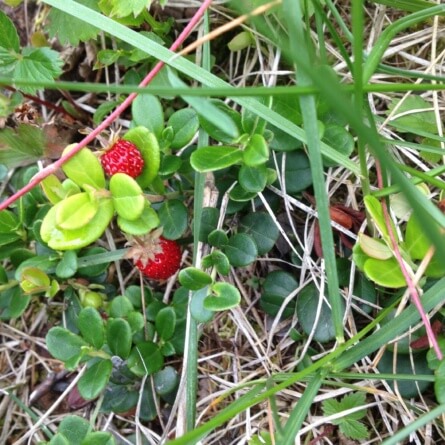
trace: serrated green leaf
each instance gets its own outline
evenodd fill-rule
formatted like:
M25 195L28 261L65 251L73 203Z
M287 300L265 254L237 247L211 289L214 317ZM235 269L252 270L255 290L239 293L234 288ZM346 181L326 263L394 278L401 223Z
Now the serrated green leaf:
M8 50L12 50L19 53L20 47L20 43L18 34L13 22L3 11L0 11L0 28L2 31L0 34L0 46Z
M77 47L80 41L84 42L90 39L94 39L100 31L97 27L88 24L56 8L51 8L48 17L49 20L48 31L51 38L57 36L61 44L64 45L68 44L75 47ZM74 0L78 3L86 6L94 10L98 10L96 0Z
M225 146L210 146L200 148L193 152L190 159L191 164L194 169L201 173L223 169L240 162L243 156L243 152L239 149L235 147Z
M113 366L111 360L101 360L89 367L82 377L80 379L77 385L80 395L86 400L93 400L103 391L109 380Z
M354 420L350 420L348 419L340 424L340 431L347 437L354 440L363 440L369 437L369 432L366 426L361 422Z
M152 0L128 0L124 1L118 0L105 0L111 8L111 16L114 16L120 18L128 16L131 14L136 17L146 8L150 6Z
M13 76L13 80L27 80L42 81L46 82L51 81L58 77L62 72L63 61L61 59L59 53L47 47L41 48L24 48L22 52L22 56L15 65ZM32 93L36 91L37 87L21 87L23 91Z
M44 154L45 139L41 128L32 125L22 124L15 129L8 128L4 129L0 132L0 163L5 165L9 168L13 168L25 164L37 161Z

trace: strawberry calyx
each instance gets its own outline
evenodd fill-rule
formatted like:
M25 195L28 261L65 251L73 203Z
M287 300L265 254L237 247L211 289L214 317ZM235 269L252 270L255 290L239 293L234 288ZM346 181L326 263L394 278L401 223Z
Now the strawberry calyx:
M162 228L158 228L145 235L136 237L137 236L132 237L127 243L130 247L125 256L127 258L131 258L135 263L140 262L144 268L149 261L154 261L156 256L157 255L163 252L161 242Z

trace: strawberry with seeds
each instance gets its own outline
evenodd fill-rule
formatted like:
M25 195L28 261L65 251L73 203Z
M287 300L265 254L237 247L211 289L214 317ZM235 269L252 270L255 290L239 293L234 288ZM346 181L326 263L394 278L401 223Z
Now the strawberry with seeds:
M133 178L135 178L140 175L144 167L144 161L142 156L136 145L131 142L122 139L118 139L101 157L100 159L103 169L108 176L112 176L117 173L124 173Z
M181 255L181 251L177 241L165 239L161 234L163 229L157 229L142 237L134 237L130 242L131 247L126 256L133 259L135 266L148 278L154 280L163 280L167 279L176 273L180 269Z

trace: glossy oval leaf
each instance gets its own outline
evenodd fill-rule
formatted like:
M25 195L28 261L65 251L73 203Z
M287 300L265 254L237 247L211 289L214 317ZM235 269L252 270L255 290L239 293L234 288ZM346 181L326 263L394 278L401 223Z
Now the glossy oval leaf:
M243 160L245 165L251 167L255 167L266 163L269 159L270 152L269 150L269 146L265 139L263 135L259 134L253 134L244 149L243 154Z
M279 236L279 229L271 216L265 212L253 212L244 216L240 221L239 230L243 233L250 235L254 240L257 246L258 251L258 255L263 255L269 252L274 246Z
M304 288L298 295L296 308L298 320L304 332L308 335L314 330L314 334L313 339L321 343L327 342L333 340L335 337L335 330L332 319L332 312L326 301L321 302L321 308L318 319L316 323L319 300L321 298L317 287L311 283ZM344 305L340 310L344 312Z
M285 159L285 183L286 191L291 194L299 193L305 190L312 185L312 176L308 156L301 150L287 152L285 156L280 156L279 161Z
M230 264L235 267L241 267L246 266L250 264L256 260L258 253L257 247L255 242L252 237L243 233L239 233L234 235L230 238L228 242L223 248L224 252L229 260Z
M107 343L109 347L113 354L118 356L123 359L127 359L129 355L131 350L132 340L132 335L130 326L126 320L118 318L119 319L112 319L108 321L106 329L106 333Z
M338 152L348 157L352 154L355 146L354 139L350 132L343 127L338 125L330 124L325 126L325 130L323 136L323 142L332 147ZM323 162L325 166L335 166L339 164L327 158L323 158Z
M181 285L187 289L192 290L198 290L202 288L211 284L213 280L210 275L197 268L193 267L188 267L180 271L178 278Z
M40 230L40 234L43 241L47 243L49 247L55 250L66 250L79 249L87 246L97 240L104 232L112 218L114 211L114 207L111 199L106 198L99 201L99 208L93 219L87 224L81 228L74 230L62 230L57 227L56 222L56 217L57 207L60 203L51 208L44 218Z
M220 170L235 164L241 162L243 156L243 152L239 148L227 146L211 146L199 148L192 153L190 160L192 167L197 171L202 173L205 172Z
M240 293L236 287L229 283L223 282L219 282L214 284L211 288L211 294L207 296L204 300L204 308L210 311L221 311L230 309L238 306L241 300L241 296Z
M298 288L298 283L294 277L294 276L287 272L279 270L269 272L263 284L263 290L260 299L260 307L268 314L275 317L278 313L286 298ZM282 312L282 317L285 318L292 317L295 312L296 302L296 295L287 305Z
M197 132L199 127L199 121L198 116L195 110L191 108L186 108L174 112L170 117L167 124L173 129L174 137L170 144L171 149L180 149L189 144Z
M96 214L99 208L99 204L97 200L91 199L90 195L87 192L74 195L64 199L58 203L56 214L56 224L59 229L66 230L73 230L78 229L90 222Z
M62 434L67 438L70 445L80 445L83 439L84 439L91 427L90 423L87 420L75 415L71 415L67 414L63 419L59 425L58 432Z
M135 220L129 220L120 216L117 217L117 223L120 229L124 232L128 234L138 236L146 234L152 230L159 226L160 222L158 215L154 209L150 205L146 200L141 216Z
M139 126L129 130L124 136L123 139L134 143L141 153L144 163L144 167L141 173L136 180L141 187L144 188L148 187L156 177L158 173L160 165L160 149L158 141L154 133L150 132L146 127Z
M364 262L364 271L367 277L372 281L382 286L390 288L401 288L406 286L406 282L396 258L391 258L387 260L381 260L370 258Z
M263 163L263 165L252 167L246 165L242 165L239 171L238 176L239 185L245 190L251 193L257 193L263 191L267 183L268 175L266 166Z
M84 340L85 340L96 349L100 349L103 345L105 340L105 333L104 322L99 312L95 308L91 307L84 307L80 312L78 316L77 322L77 326Z
M108 308L108 312L112 318L125 318L128 314L134 310L133 304L132 304L130 299L126 296L117 296L113 298Z
M77 385L80 395L86 400L93 400L98 397L100 393L104 390L108 382L113 368L111 360L100 360L89 367L80 379Z
M176 324L176 313L172 307L166 307L161 309L156 316L155 323L156 330L160 337L164 341L168 340L172 337L175 330Z
M88 345L81 337L62 327L52 327L46 336L46 343L48 350L53 357L64 362L67 369L71 370L76 368L82 356L82 348Z
M111 177L109 185L113 203L117 214L121 217L131 221L138 219L141 215L144 209L145 201L142 190L137 182L132 178L126 174L122 173L116 173Z
M135 124L146 128L158 138L160 137L164 126L164 117L163 108L159 100L156 96L147 94L139 94L133 102L132 105L132 117Z
M164 358L158 347L155 343L149 341L145 341L139 343L135 346L133 348L127 362L129 369L136 375L141 377L153 374L161 369L164 363Z
M68 178L75 182L79 186L82 188L89 186L95 189L103 189L105 186L105 175L99 160L89 148L83 148L69 160L63 164L62 169ZM78 144L72 144L67 146L63 152L64 155L74 148Z
M163 236L168 239L175 240L181 237L187 229L188 223L188 214L187 209L181 200L172 199L164 202L161 206L158 212L160 224L163 228Z
M66 279L71 277L75 275L77 271L78 267L77 254L75 251L65 251L62 256L61 261L58 263L55 271L58 278Z

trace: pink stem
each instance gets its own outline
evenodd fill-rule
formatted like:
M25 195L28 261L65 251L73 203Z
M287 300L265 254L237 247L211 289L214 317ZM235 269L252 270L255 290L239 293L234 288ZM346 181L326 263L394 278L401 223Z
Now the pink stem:
M426 331L429 341L435 352L438 359L442 360L443 356L437 341L436 336L432 329L430 321L426 314L421 302L419 293L407 270L398 246L398 244L392 227L391 220L385 199L381 199L381 203L386 225L390 238L395 257L400 267L410 293L412 301L413 301L420 315ZM379 189L383 187L383 182L381 172L380 163L376 161L377 176Z
M4 210L22 196L31 190L47 177L59 169L64 163L70 159L79 151L92 141L105 129L112 124L133 101L137 97L137 93L132 93L95 129L89 134L71 150L56 161L46 167L36 174L28 184L0 204L0 210ZM187 25L170 48L171 51L176 51L192 31L210 5L213 0L205 0ZM143 87L147 86L163 67L165 63L160 61L155 66L148 74L138 86Z

